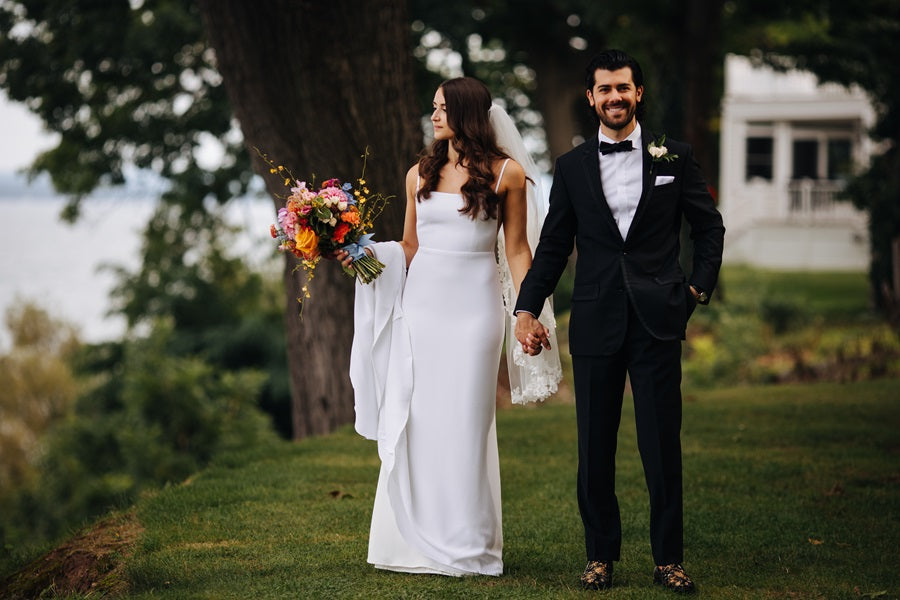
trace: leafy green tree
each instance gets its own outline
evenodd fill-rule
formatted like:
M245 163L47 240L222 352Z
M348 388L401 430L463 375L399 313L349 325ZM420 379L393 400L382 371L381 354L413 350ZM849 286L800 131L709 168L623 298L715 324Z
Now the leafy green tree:
M60 138L58 145L39 156L30 169L31 174L48 173L58 191L70 195L69 217L77 216L79 201L101 184L123 184L128 166L151 171L171 182L165 199L183 204L193 211L200 211L209 196L223 202L243 191L249 181L248 162L239 139L231 135L232 118L213 53L205 44L202 24L195 4L184 0L115 1L111 2L56 0L9 0L0 7L0 83L11 99L23 102ZM198 164L202 143L214 140L220 141L225 156L218 167Z

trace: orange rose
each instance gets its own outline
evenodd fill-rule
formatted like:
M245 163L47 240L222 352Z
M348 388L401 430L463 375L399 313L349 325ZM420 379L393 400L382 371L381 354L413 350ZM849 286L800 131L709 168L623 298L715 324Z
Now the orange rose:
M312 229L308 228L298 230L294 240L297 248L306 260L312 260L319 256L319 252L318 245L319 241L318 237Z

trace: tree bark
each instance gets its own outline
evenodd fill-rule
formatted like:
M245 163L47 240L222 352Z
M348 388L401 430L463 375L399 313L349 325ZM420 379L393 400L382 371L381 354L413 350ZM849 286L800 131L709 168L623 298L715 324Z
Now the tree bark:
M715 99L721 87L714 85L714 73L721 69L721 25L724 0L689 0L686 5L684 24L685 71L684 82L684 140L692 145L695 157L710 185L714 185L717 180L717 152L710 131Z
M283 205L284 186L268 173L268 167L256 155L256 147L304 181L315 173L317 182L333 177L354 183L362 168L362 155L367 146L370 153L365 177L371 189L396 196L376 226L377 240L400 238L405 204L404 176L422 141L414 98L406 3L392 0L371 0L364 5L353 0L269 0L260 4L238 0L198 0L223 79L256 171L264 177L277 209ZM353 283L334 262L320 264L310 285L311 298L304 302L302 321L298 314L303 276L292 256L286 256L284 269L287 348L292 395L293 438L326 433L354 419L352 388L348 374L353 322Z
M572 149L576 136L587 137L591 131L585 131L585 121L589 119L589 112L583 81L583 71L588 58L567 49L555 52L549 47L529 49L528 55L531 67L535 70L537 84L535 95L536 104L544 119L544 127L552 165L558 157Z

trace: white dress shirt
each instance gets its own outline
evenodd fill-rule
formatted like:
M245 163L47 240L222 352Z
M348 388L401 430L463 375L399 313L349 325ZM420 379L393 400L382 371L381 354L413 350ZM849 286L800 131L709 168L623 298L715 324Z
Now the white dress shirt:
M637 123L634 130L625 138L632 141L633 150L629 151L613 152L599 155L601 182L606 200L624 241L635 214L642 192L642 175L641 126ZM598 131L598 139L602 142L614 143L616 141Z

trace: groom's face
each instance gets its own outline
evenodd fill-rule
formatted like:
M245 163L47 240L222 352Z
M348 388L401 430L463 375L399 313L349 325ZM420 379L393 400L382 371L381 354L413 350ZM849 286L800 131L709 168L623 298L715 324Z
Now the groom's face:
M617 132L627 128L630 130L633 126L638 103L642 99L643 87L636 87L633 80L632 72L630 66L613 71L597 69L594 74L594 85L592 89L587 91L587 97L591 107L595 110L603 128Z

